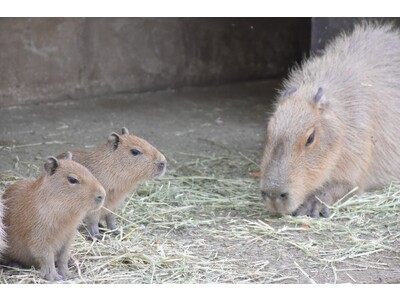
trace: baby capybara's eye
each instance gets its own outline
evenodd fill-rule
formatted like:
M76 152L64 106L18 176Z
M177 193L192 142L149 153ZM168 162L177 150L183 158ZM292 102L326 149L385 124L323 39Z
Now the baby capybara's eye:
M74 184L79 184L79 180L73 177L69 176L67 178L69 182L69 183Z
M143 153L139 150L137 149L132 149L131 152L133 156L137 156Z

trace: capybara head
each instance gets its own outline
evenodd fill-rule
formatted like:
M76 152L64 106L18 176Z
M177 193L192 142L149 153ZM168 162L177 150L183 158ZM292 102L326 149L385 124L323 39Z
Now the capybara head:
M87 168L78 163L73 161L71 152L66 152L65 158L59 160L52 156L48 157L44 166L45 172L43 179L44 192L49 199L58 199L62 202L60 203L54 201L54 204L60 209L65 209L65 211L78 211L81 213L100 209L103 205L106 193L103 187Z
M166 170L167 162L165 156L149 143L145 140L129 133L128 129L123 127L120 135L114 132L109 135L107 145L108 151L106 151L107 159L107 164L113 164L109 166L110 172L117 172L116 178L123 177L126 179L130 178L133 183L142 180L146 180L163 176Z
M310 86L290 87L280 94L275 111L270 119L267 127L265 145L261 167L261 194L269 211L285 214L291 214L304 202L308 195L318 189L327 179L340 154L342 141L342 127L340 121L330 109L330 95L326 94L322 88Z

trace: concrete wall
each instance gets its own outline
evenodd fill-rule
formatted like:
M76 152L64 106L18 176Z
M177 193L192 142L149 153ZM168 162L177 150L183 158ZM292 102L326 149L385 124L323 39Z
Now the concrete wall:
M149 91L193 85L207 85L272 77L284 74L294 61L301 59L302 53L308 50L310 39L310 19L249 18L1 18L0 26L0 105L15 105L27 103L68 99L82 99L86 97L125 92L136 92Z
M362 22L363 20L375 22L385 23L390 22L400 27L400 18L374 18L370 17L366 18L358 17L332 17L326 18L316 17L312 18L311 41L311 50L313 51L323 49L328 41L334 38L342 31L351 31L356 23Z

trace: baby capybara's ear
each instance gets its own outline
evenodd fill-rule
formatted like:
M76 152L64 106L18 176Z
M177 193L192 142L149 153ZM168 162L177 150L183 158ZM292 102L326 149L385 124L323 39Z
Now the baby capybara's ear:
M72 153L69 151L67 151L64 156L64 159L67 160L72 160Z
M48 157L46 162L44 166L45 171L50 175L53 175L56 171L59 166L59 163L56 157L51 156L49 157Z
M121 131L122 133L122 135L129 134L129 132L127 128L126 127L122 127Z
M108 139L108 143L112 146L114 150L117 149L120 142L120 137L117 133L113 132L109 135Z

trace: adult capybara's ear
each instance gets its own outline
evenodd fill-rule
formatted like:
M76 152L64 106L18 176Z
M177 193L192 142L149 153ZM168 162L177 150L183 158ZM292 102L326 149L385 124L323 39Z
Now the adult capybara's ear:
M321 110L322 110L327 107L328 107L329 103L329 102L324 94L322 87L320 87L317 92L313 99L316 106Z
M45 171L50 175L53 175L56 171L59 166L59 164L58 159L53 156L49 156L51 157L48 157L46 162L44 166Z
M298 89L297 87L292 87L288 89L283 91L282 93L282 97L284 97L285 98L290 96L295 93Z
M117 133L113 132L109 135L108 140L109 144L113 147L114 150L117 149L120 142L120 137Z
M127 128L126 127L122 127L121 131L122 133L122 135L129 134L129 132Z

